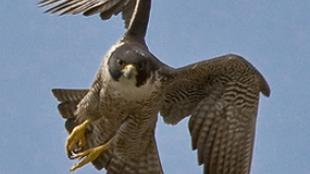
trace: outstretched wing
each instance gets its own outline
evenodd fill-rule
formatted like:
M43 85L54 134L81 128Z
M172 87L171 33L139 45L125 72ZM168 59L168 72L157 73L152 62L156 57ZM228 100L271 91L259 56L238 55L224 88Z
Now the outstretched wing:
M41 0L39 3L40 6L50 6L46 12L55 13L62 15L67 14L73 14L73 15L82 13L86 16L88 16L96 14L100 14L100 17L104 20L110 19L112 15L116 15L120 13L121 12L122 12L124 21L125 19L126 26L128 26L132 14L134 10L134 6L136 2L136 0Z
M250 170L255 130L255 126L260 92L269 97L270 91L268 85L261 74L248 62L244 59L235 55L224 56L190 65L176 70L176 79L171 84L166 93L160 112L166 123L175 124L185 117L190 115L189 128L192 139L192 146L194 150L197 149L199 165L204 164L204 174L248 174Z
M160 162L159 156L155 139L153 134L153 137L150 137L150 141L147 150L140 158L135 161L122 161L117 155L113 154L112 150L109 150L101 155L95 160L91 163L99 170L105 168L108 174L162 174L162 168ZM88 94L89 90L87 89L53 89L52 91L54 95L60 103L58 107L60 113L66 120L65 127L70 134L74 127L80 124L86 119L76 114L77 106L84 97ZM86 137L87 141L86 148L95 147L104 143L108 140L113 136L115 132L108 122L108 120L103 117L96 121L91 123L86 133ZM82 150L84 149L76 149L76 153Z
M90 16L96 14L100 14L101 19L106 20L110 19L113 15L117 15L122 11L122 17L124 20L126 29L128 29L125 36L130 35L138 38L143 40L145 36L147 29L151 4L151 0L42 0L38 3L41 7L48 6L50 7L45 12L52 13L56 13L61 15L68 14L73 14L73 15L82 13L86 16Z

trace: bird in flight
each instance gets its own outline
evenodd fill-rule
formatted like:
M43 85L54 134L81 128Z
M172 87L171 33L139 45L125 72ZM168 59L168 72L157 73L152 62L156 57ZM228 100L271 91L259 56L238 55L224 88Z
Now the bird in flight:
M180 68L173 68L163 63L150 52L145 41L151 4L151 0L40 0L40 6L48 6L47 12L61 14L83 14L87 16L99 14L102 20L110 19L114 15L122 14L126 30L122 37L106 54L92 84L89 89L51 89L54 95L60 103L58 107L60 114L66 119L65 126L69 133L65 146L69 158L78 160L77 164L73 165L70 170L74 171L91 162L98 170L105 168L108 174L162 174L163 172L154 135L159 113L163 118L165 123L174 125L186 117L190 117L188 126L190 132L193 150L197 150L198 164L204 166L203 174L249 174L250 170L254 140L256 120L260 92L266 96L270 96L270 89L264 78L255 67L243 58L237 55L230 54L199 62Z

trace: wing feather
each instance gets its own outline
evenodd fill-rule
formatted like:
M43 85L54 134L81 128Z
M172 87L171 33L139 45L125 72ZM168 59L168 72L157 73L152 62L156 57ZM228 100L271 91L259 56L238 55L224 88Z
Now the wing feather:
M100 3L96 3L96 5L95 5L91 8L87 9L83 14L87 16L90 16L98 13L102 13L112 8L119 3L123 1L121 0L115 0L111 1L105 0L107 1L101 1ZM111 15L113 15L112 13Z
M121 11L123 15L122 15L125 23L125 27L128 28L130 21L132 17L135 6L137 0L42 0L38 3L40 7L44 7L48 6L47 10L44 12L49 13L55 13L60 15L71 14L75 15L81 13L86 16L92 16L90 15L100 14L100 16L103 20L107 20L111 18L113 15L118 15Z
M192 146L194 150L197 149L198 161L200 165L204 164L204 174L248 174L250 170L255 130L255 126L259 96L260 92L269 97L270 91L269 86L263 77L251 64L241 57L234 55L228 55L206 61L204 61L175 70L175 79L167 89L160 112L166 122L170 124L175 124L185 117L190 115L189 124L189 129L192 139Z
M61 115L65 118L70 118L74 117L74 113L77 108L77 105L83 97L87 94L88 90L89 89L53 89L52 92L53 94L57 99L60 103L58 106L58 109Z
M130 24L131 19L130 19L133 14L134 10L137 0L132 0L130 1L129 1L127 5L124 8L122 14L122 18L125 22L125 28L128 28Z
M57 100L61 102L68 101L79 101L85 96L88 91L88 89L52 89L53 96L54 95L57 99Z
M146 34L149 19L149 15L151 6L151 0L42 0L38 3L40 7L47 7L46 13L55 13L61 15L71 14L75 15L78 14L82 14L88 16L99 14L102 20L106 20L110 19L113 15L117 15L122 12L122 19L124 20L125 26L127 30L124 35L124 38L130 38L134 37L140 41L144 42L144 38Z

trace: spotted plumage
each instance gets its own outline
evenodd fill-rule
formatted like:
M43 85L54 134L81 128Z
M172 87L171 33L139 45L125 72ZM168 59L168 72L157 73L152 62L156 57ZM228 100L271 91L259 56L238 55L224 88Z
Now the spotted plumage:
M204 165L204 174L249 174L250 170L255 132L256 119L260 92L267 96L271 93L267 83L261 74L248 62L243 58L237 55L226 55L192 64L181 68L173 68L163 63L150 52L144 40L148 23L151 0L42 0L40 4L44 6L53 5L46 12L65 14L78 14L91 15L99 13L103 20L109 19L113 15L121 12L127 29L123 37L106 54L93 82L89 89L52 89L53 93L60 103L58 107L60 113L66 120L65 126L70 134L66 143L67 151L69 158L82 158L78 164L71 169L76 170L91 161L97 169L105 168L108 174L163 174L154 134L159 112L167 124L176 124L185 117L190 116L188 125L192 140L192 148L197 151L199 165Z

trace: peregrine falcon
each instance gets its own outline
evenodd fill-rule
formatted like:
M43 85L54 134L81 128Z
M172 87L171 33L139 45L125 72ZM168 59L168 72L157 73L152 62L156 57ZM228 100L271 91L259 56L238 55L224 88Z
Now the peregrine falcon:
M192 148L197 151L199 165L204 165L204 174L249 174L253 148L257 112L260 92L266 96L270 96L270 89L265 79L254 66L240 56L231 54L199 62L180 68L173 68L163 63L150 52L145 42L151 4L151 0L41 0L40 6L49 6L47 12L61 14L78 14L82 13L87 16L97 14L104 20L110 19L112 15L122 14L125 24L126 31L121 39L107 52L91 86L89 89L53 89L52 92L59 102L58 108L61 115L66 119L65 126L69 133L66 143L66 150L69 158L80 160L69 170L73 171L91 162L97 169L105 168L108 174L162 174L163 170L160 161L154 134L159 112L166 123L174 125L184 118L189 117L189 129L192 141Z

